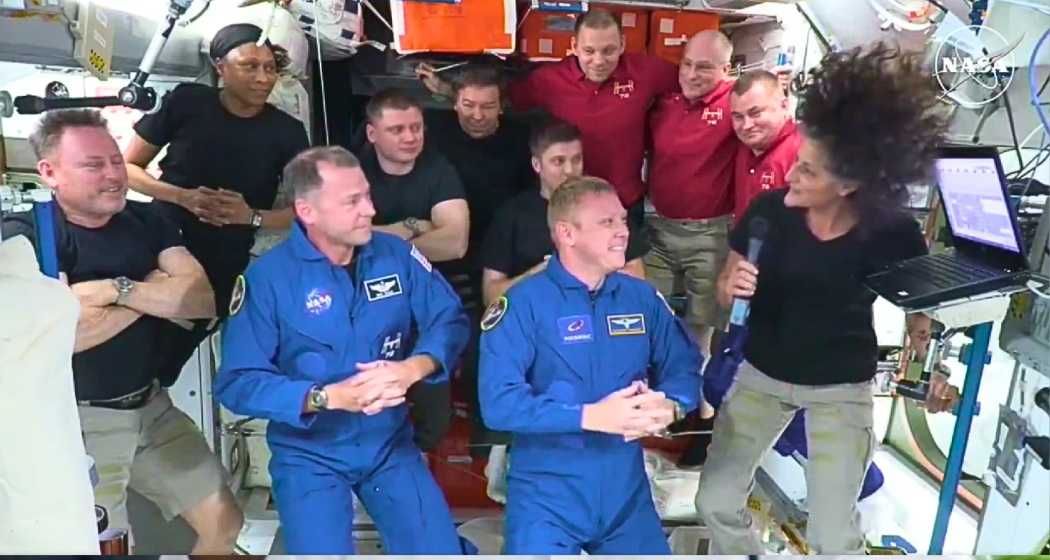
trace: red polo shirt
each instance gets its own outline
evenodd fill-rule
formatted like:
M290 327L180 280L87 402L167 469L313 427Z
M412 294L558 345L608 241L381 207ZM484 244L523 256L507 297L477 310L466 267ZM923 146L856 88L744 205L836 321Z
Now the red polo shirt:
M736 154L734 176L734 206L733 211L738 221L752 200L764 191L787 187L786 175L794 163L801 143L801 137L795 122L789 119L783 126L769 147L762 153L757 155L747 146L740 144Z
M639 202L645 193L641 172L645 142L646 114L655 98L678 88L677 68L664 60L645 55L624 53L610 78L600 85L586 79L575 56L569 56L558 62L541 66L510 85L510 99L515 108L522 110L540 107L553 116L573 124L582 131L585 173L606 179L615 187L624 206L629 207Z
M650 123L653 145L649 178L650 200L659 214L670 219L704 219L727 215L732 211L732 194L733 160L739 142L733 131L730 113L730 95L733 81L723 81L709 94L691 102L679 93L668 94L659 99L650 117Z

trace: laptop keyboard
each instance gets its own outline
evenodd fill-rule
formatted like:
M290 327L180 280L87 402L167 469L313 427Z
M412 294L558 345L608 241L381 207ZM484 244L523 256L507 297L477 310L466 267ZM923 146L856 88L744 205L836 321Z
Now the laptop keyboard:
M920 278L925 282L934 287L947 289L979 282L1002 275L1003 271L963 261L949 254L937 254L903 263L900 267L900 271Z

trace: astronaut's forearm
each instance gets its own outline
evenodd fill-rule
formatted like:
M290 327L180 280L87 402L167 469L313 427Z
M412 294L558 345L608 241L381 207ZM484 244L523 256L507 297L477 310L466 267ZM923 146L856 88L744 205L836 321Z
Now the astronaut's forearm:
M99 345L111 339L135 322L142 315L134 310L118 306L94 307L82 306L76 330L74 352L81 352Z

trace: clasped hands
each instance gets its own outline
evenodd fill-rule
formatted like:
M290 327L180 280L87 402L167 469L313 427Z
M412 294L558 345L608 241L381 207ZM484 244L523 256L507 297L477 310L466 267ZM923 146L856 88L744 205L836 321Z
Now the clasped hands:
M230 225L245 225L250 224L253 210L247 203L241 193L225 189L213 189L206 187L199 187L195 189L186 189L181 191L176 203L191 212L202 222L219 227Z
M405 403L407 390L417 380L414 371L403 361L376 360L371 362L355 364L359 373L344 380L324 387L328 400L328 408L374 415L385 409Z
M644 381L635 381L628 386L610 394L598 402L584 406L582 426L584 430L622 435L625 441L632 441L643 437L661 435L674 420L675 412L674 402L667 398L664 393L651 390Z

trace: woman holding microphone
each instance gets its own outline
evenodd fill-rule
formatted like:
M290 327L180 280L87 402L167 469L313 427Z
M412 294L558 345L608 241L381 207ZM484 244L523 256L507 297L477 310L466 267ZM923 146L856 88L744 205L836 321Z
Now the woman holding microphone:
M863 554L866 547L855 503L877 443L873 429L873 378L876 372L877 344L871 309L876 296L862 285L863 277L891 263L927 253L920 225L904 211L909 185L927 180L948 126L932 79L921 67L919 60L880 43L869 48L830 53L810 75L808 84L800 94L799 119L804 138L786 188L757 197L730 236L730 255L717 284L720 303L728 308L734 298L750 298L749 338L735 384L717 416L710 450L697 495L697 510L712 532L711 554L763 554L746 505L757 467L798 409L806 409L809 456L807 467L808 542L815 554ZM749 224L759 217L768 223L768 231L757 264L746 261ZM937 411L949 408L952 389L941 376L933 378L928 408ZM908 318L909 335L919 346L928 336L930 319L919 315Z

